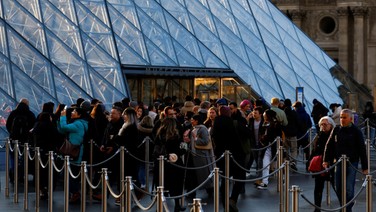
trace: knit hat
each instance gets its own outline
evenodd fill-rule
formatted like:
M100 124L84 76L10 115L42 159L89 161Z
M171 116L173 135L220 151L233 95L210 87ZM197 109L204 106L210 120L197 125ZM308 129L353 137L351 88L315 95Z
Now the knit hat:
M218 105L227 105L228 103L226 99L225 98L221 98L217 100L216 103Z
M246 105L251 105L250 101L245 99L246 100L243 100L240 104L240 108L244 108Z
M86 112L90 111L91 109L91 105L89 101L83 101L80 106L80 108L84 110Z

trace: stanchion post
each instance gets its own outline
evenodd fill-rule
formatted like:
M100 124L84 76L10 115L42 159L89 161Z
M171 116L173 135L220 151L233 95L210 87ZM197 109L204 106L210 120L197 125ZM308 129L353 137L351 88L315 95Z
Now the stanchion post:
M81 212L85 212L86 210L86 178L85 173L86 165L86 161L81 161L81 171L80 169L81 177Z
M101 175L102 181L102 212L107 212L107 181L106 181L108 176L107 175L107 168L102 168L102 177Z
M280 192L283 193L284 193L284 198L285 198L284 202L285 210L283 211L288 212L289 210L289 176L290 178L289 173L289 171L290 167L289 162L287 159L285 162L285 175L284 173L285 177L285 183L284 192Z
M28 152L29 148L28 143L25 143L24 146L24 210L28 210Z
M368 168L369 172L371 171L370 167L371 168L370 164L371 164L370 156L371 150L370 151L371 147L370 129L369 118L366 119L367 127L367 137L366 139L367 143L366 141L367 149L367 160L369 165Z
M283 173L281 169L277 174L278 180L277 192L278 192L282 193L283 191ZM278 166L275 168L280 168L282 166L283 160L283 146L280 145L278 151L278 164L277 162ZM278 142L281 140L279 139L277 142Z
M295 185L293 185L292 188L292 210L290 211L294 212L298 212L299 210L299 201L298 203L299 197L299 190L300 192L299 186Z
M93 139L90 139L90 158L89 165L90 163L89 172L89 176L90 182L93 182L93 166L92 168L93 162L93 143L94 143ZM89 198L90 202L92 201L93 191L92 187L90 185L89 188Z
M326 184L326 197L327 205L330 205L331 203L330 188L330 181L327 181Z
M199 198L194 198L193 201L193 212L200 212L201 204L201 199Z
M36 194L35 203L36 201L35 206L36 212L39 212L40 208L40 174L40 166L39 162L40 154L40 149L41 148L37 147L35 149L35 190Z
M214 168L214 212L219 212L219 168Z
M342 202L341 206L345 205L346 203L346 177L347 179L346 173L347 159L346 155L342 155L342 162L341 166L342 176L341 178L342 182L342 194L341 198ZM342 212L346 212L346 207L343 207L342 210Z
M367 175L366 177L367 181L366 194L366 212L372 212L372 202L373 204L372 197L372 175Z
M163 190L163 186L158 186L157 189L157 212L163 212L163 205L164 197Z
M10 145L10 141L9 139L6 143L6 150L5 167L6 171L5 172L5 197L9 197L9 161Z
M159 186L164 187L164 157L165 156L161 155L158 160L159 160Z
M225 153L225 178L226 176L225 183L225 211L229 211L229 201L230 185L229 186L230 182L229 180L230 174L230 154L229 150L226 150Z
M70 184L69 177L69 156L65 156L64 159L64 212L68 212L69 210L69 182Z
M19 149L18 142L17 139L14 143L14 180L14 195L13 199L14 203L18 203L18 167L18 154Z
M122 146L120 148L120 184L121 182L120 189L122 191L124 191L124 187L125 173L124 166L126 165L124 164L125 158L125 148L126 147ZM124 195L121 195L120 200L120 211L123 212L125 211L125 200Z
M49 151L48 169L49 174L48 183L49 196L48 203L49 212L52 212L53 210L53 171L54 167L53 166L54 160L53 155L53 151Z
M127 210L125 211L130 212L131 212L131 192L132 182L132 178L131 176L127 176L126 179L126 193L122 195L122 198L126 197L126 204ZM123 181L122 184L124 183Z
M149 175L150 163L149 165L150 157L150 137L147 136L145 139L146 139L145 144L145 162L146 160L145 169L145 191L149 192Z

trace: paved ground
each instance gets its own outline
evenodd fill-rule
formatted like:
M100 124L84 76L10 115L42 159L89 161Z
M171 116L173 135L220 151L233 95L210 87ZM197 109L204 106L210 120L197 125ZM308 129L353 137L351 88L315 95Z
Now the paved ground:
M276 185L277 177L272 177L269 186L268 190L259 190L254 187L252 182L246 184L246 190L245 194L241 195L238 202L239 211L279 211L279 194L277 191ZM23 210L23 185L20 184L19 203L13 203L13 188L11 183L10 186L10 198L5 197L5 170L3 165L4 159L4 152L0 152L0 181L1 185L0 198L0 211L5 211L10 212ZM292 185L297 185L302 189L301 193L305 195L309 200L313 202L313 193L314 181L311 176L291 172L290 177L290 189ZM63 211L64 201L62 186L61 183L54 194L53 206L55 211ZM202 199L202 203L208 203L202 207L206 211L213 211L213 200L208 198L205 191L199 191L197 197ZM365 211L366 204L365 203L365 188L358 198L353 211ZM331 190L331 204L327 205L325 200L326 196L324 193L323 202L323 207L330 209L339 207L338 201L334 194L333 190ZM309 211L313 211L313 207L306 202L303 198L299 196L299 211L304 212ZM30 185L29 200L29 211L35 211L35 193L32 185ZM93 201L94 202L87 201L87 211L101 211L101 203ZM108 211L119 211L119 207L114 204L114 200L111 196L108 201ZM45 200L40 203L40 211L48 211L48 201ZM358 176L355 191L358 192L363 182L362 176ZM80 205L70 205L70 211L80 211ZM151 200L147 196L141 201L144 206L148 205ZM171 212L173 208L173 200L167 200ZM133 205L132 211L143 211L134 204ZM297 164L300 171L304 170L303 164ZM376 165L372 162L371 170L376 170ZM155 206L148 211L156 211ZM373 203L374 210L376 211L376 203ZM192 202L192 199L187 199L186 202ZM376 192L372 191L374 197ZM291 193L290 195L290 206L291 204Z

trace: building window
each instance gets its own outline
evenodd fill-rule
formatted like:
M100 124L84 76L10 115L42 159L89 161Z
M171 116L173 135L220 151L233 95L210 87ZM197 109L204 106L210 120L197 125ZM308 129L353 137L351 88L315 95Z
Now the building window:
M329 16L325 16L321 18L319 22L319 28L321 32L328 35L333 33L336 29L337 28L337 24L334 18Z

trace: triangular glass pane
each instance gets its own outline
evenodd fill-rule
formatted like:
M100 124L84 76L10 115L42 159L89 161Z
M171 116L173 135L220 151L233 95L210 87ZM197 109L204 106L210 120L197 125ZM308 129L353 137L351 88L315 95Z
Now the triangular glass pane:
M30 46L26 45L24 40L20 39L17 34L12 31L8 31L8 39L12 41L9 44L10 58L15 65L16 65L30 77L52 95L54 94L52 80L49 62L34 49L31 49Z
M332 103L337 103L342 104L343 102L343 100L338 96L338 92L337 90L335 91L330 88L326 82L321 80L322 79L318 79L318 83L321 89L322 93L322 95L325 99L328 104L327 105L331 104Z
M271 98L275 97L280 98L284 98L282 92L281 94L281 90L279 88L278 90L270 89L269 88L269 82L264 80L263 78L259 78L257 79L260 89L261 90L256 91L266 102L270 102ZM252 88L254 87L251 84ZM267 88L269 89L265 89L266 88Z
M212 16L209 10L196 0L189 0L191 1L186 1L186 6L188 10L191 14L191 16L193 15L198 21L196 22L198 22L204 26L213 33L216 34L216 30L214 22L212 19ZM195 27L196 24L192 23L193 26ZM197 33L199 32L197 30L193 30Z
M41 0L41 4L43 13L44 22L46 27L50 30L64 42L67 46L78 54L82 58L84 58L82 47L81 40L78 27L65 16L58 10L46 0Z
M9 61L7 58L5 58L3 54L0 54L0 88L5 91L8 95L13 96L12 88L11 73Z
M166 24L162 9L160 5L153 0L134 0L137 6L142 9L142 11L146 14L155 22L161 27L165 30L168 31L167 24Z
M98 44L97 46L102 48L110 55L115 59L117 59L117 53L115 49L113 37L110 28L109 28L95 16L86 8L81 4L77 0L76 3L77 14L79 21L81 30L82 30L87 34Z
M101 47L95 44L95 43L85 35L82 36L82 37L85 48L86 57L87 61L92 68L93 68L106 79L110 82L116 82L116 84L112 84L121 90L124 90L121 82L122 82L121 73L120 67L116 61L103 51L99 48ZM111 72L107 72L103 70L111 70Z
M300 41L302 47L305 49L306 53L312 55L312 57L317 58L317 60L322 61L324 60L322 52L320 48L301 31L299 30L300 31L296 31Z
M44 35L42 25L32 16L24 10L22 10L20 6L16 4L16 2L12 0L3 0L4 7L6 8L4 16L8 24L9 24L26 40L46 56L46 49Z
M1 19L0 22L0 52L4 54L4 55L8 55L7 44L6 35L5 26L4 28L4 23Z
M171 66L178 65L173 61L158 48L148 39L145 40L145 41L149 55L151 65L167 66Z
M295 101L296 95L295 97L296 91L296 87L298 87L300 86L292 85L288 82L282 79L280 79L279 82L281 86L282 91L284 96L284 99L289 99L293 102Z
M169 15L166 15L166 19L169 27L170 33L171 36L180 43L180 45L184 47L190 54L196 58L196 60L200 61L200 64L204 63L203 62L200 53L196 38L181 25L173 18Z
M230 4L234 15L236 18L238 26L240 28L239 24L240 25L244 25L241 27L246 28L248 32L246 33L252 34L258 38L261 39L258 29L258 28L255 22L254 18L251 13L248 9L248 5L247 2L245 6L240 5L238 1L229 1ZM249 35L245 34L242 34L241 28L240 30L241 35L244 40ZM243 28L243 33L244 31L245 30Z
M134 2L130 0L108 0L109 4L110 2L109 7L110 5L112 6L129 21L138 29L141 30L140 24L139 24L137 12L135 8Z
M253 13L254 17L255 18L257 23L260 24L268 30L272 34L276 36L278 35L278 33L275 27L275 23L272 19L268 10L266 4L263 0L257 2L261 4L259 5L255 4L255 2L251 0L249 0L249 3Z
M295 40L295 42L298 42L299 40L296 34L296 27L293 22L289 19L277 8L274 5L270 4L269 5L270 13L273 17L273 19L275 22L278 30L281 34L281 29L288 33L289 34L291 38Z
M74 1L70 0L49 0L49 2L50 2L75 24L78 25L75 12Z
M145 45L143 36L140 30L134 26L127 20L117 11L113 7L109 7L113 28L114 32L117 34L118 38L116 38L117 40L121 39L123 44L123 42L128 44L128 46L132 47L133 51L137 52L144 60L148 61L148 57ZM119 49L119 45L118 43L118 48L119 54L124 51L128 51L127 50ZM124 59L129 60L129 59L124 58L124 55L123 55L119 57ZM129 63L120 59L121 63Z
M54 102L54 96L52 96L43 89L34 81L30 78L16 66L14 64L12 67L13 78L18 80L14 80L13 82L15 89L15 99L27 98L29 101L29 106L32 111L40 111L40 106L44 104L43 103L51 101Z
M324 80L329 87L335 87L334 80L333 82L333 77L330 73L328 69L327 69L318 61L309 54L306 56L308 56L309 64L310 64L313 71L316 76L321 79ZM324 65L326 66L326 62Z
M202 56L203 60L205 63L205 67L210 68L220 68L229 69L229 67L215 55L205 46L201 43L198 43Z
M20 4L36 18L40 21L41 21L40 13L39 10L39 6L37 0L17 0Z
M124 98L126 96L120 92L111 84L109 83L105 80L93 70L90 70L90 74L91 82L96 86L93 86L93 97L98 99L104 102L112 103L120 100Z
M15 109L17 105L12 97L3 93L5 92L0 89L0 126L4 126L5 128L5 122L9 115L11 111ZM5 135L1 138L4 138L8 135ZM0 137L2 136L0 133Z
M179 3L175 1L167 0L162 0L161 3L163 7L165 10L164 12L166 13L167 12L174 17L176 21L177 21L187 30L191 32L192 32L192 27L190 23L189 16L186 9L183 6L184 3ZM171 23L171 21L168 20L166 21ZM167 27L170 29L170 26Z
M254 54L254 55L259 58L265 63L271 67L272 66L270 63L270 59L266 51L264 44L259 40L255 37L250 34L249 36L242 40L246 43L246 50L251 63L255 59L251 56L249 56ZM251 52L253 53L250 53Z
M198 39L211 51L220 59L226 63L227 63L227 60L223 51L221 41L204 26L195 18L193 16L191 20L194 28L195 34Z
M120 57L121 64L140 65L146 65L150 64L146 61L130 47L122 40L117 36L116 37L116 41L119 54L119 59Z
M47 32L47 36L48 40L50 58L53 63L72 80L78 85L82 88L88 93L91 94L92 92L91 87L89 81L89 77L87 76L87 72L84 61L76 54L70 49L62 43L51 33Z
M239 33L236 24L235 20L232 13L228 10L224 8L222 4L221 4L217 1L208 1L210 9L210 10L215 17L223 23L223 25L227 27L231 32L237 36L239 36Z
M203 67L203 64L202 64L181 46L178 42L174 41L174 44L177 57L178 57L179 65L185 67L183 66L190 67Z
M84 91L83 91L81 87L77 85L77 84L64 74L59 71L58 69L54 68L53 70L54 76L54 80L56 88L56 92L58 101L65 104L71 104L75 103L78 98L91 99L91 97Z
M260 31L262 35L265 46L268 47L267 50L269 52L271 51L279 57L284 61L288 61L287 54L286 56L285 48L280 41L267 30L264 27L260 26Z
M289 61L282 61L282 59L278 57L278 56L271 52L269 55L270 56L274 71L282 78L286 81L288 81L293 87L298 86L297 78L296 77L296 73L284 62L291 62Z
M87 8L97 17L105 24L109 27L111 27L110 26L106 10L106 7L104 1L95 1L81 0L80 2Z

